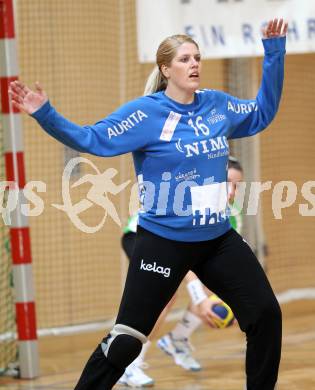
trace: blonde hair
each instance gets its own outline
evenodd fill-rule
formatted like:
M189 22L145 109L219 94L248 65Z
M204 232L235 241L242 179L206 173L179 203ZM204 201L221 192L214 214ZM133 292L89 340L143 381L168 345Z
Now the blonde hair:
M173 35L163 40L159 46L156 55L156 65L153 70L150 74L147 80L144 91L144 95L151 94L166 89L167 85L167 80L163 74L161 70L162 65L170 66L171 62L175 56L179 47L184 43L188 42L193 44L199 49L198 45L190 36L186 35Z

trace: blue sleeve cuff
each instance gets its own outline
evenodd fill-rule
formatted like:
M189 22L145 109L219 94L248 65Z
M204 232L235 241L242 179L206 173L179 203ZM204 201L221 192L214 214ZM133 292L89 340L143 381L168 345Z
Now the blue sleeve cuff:
M275 37L277 38L272 38L264 39L262 40L265 52L265 54L271 54L277 52L281 52L285 53L286 39L286 37Z
M37 110L33 113L30 115L38 121L43 121L46 115L47 115L51 108L51 105L49 101L47 101Z

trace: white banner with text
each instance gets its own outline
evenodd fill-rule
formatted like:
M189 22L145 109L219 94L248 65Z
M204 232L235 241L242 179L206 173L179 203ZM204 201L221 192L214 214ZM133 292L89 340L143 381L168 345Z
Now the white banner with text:
M274 18L284 18L289 24L287 40L287 53L291 54L315 52L315 0L136 0L137 14L137 28L138 54L140 62L155 62L156 51L161 41L168 36L182 33L190 35L199 44L201 52L203 58L227 58L251 56L258 56L263 54L263 49L261 41L262 29L268 21Z

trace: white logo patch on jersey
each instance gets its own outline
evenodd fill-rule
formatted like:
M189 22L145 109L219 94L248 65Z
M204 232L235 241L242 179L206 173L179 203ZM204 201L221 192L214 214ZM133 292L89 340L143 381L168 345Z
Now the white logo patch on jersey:
M191 192L192 210L194 216L198 214L199 218L198 225L205 225L218 222L216 221L222 217L225 217L225 213L227 206L227 185L225 181L221 183L214 183L207 185L199 186L195 186L190 188ZM197 224L194 218L193 225Z
M209 118L207 118L207 121L212 125L216 124L217 123L225 120L226 118L227 117L223 114L218 113L217 114L216 109L212 109L210 114L211 114Z
M177 125L181 117L181 114L171 111L167 119L166 120L161 133L160 138L161 140L169 142L172 138Z

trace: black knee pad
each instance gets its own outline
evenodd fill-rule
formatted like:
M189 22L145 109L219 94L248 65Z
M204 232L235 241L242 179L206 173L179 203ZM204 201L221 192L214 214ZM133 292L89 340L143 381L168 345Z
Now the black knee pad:
M143 342L146 342L146 337L142 334L136 330L127 326L119 324L116 324L113 329L101 344L102 349L104 354L112 365L120 369L126 367L138 356L141 351Z
M136 338L132 336L126 334L117 335L112 342L108 351L107 357L110 362L115 366L119 368L124 368L128 366L131 362L135 360L140 353L142 348L142 342Z

